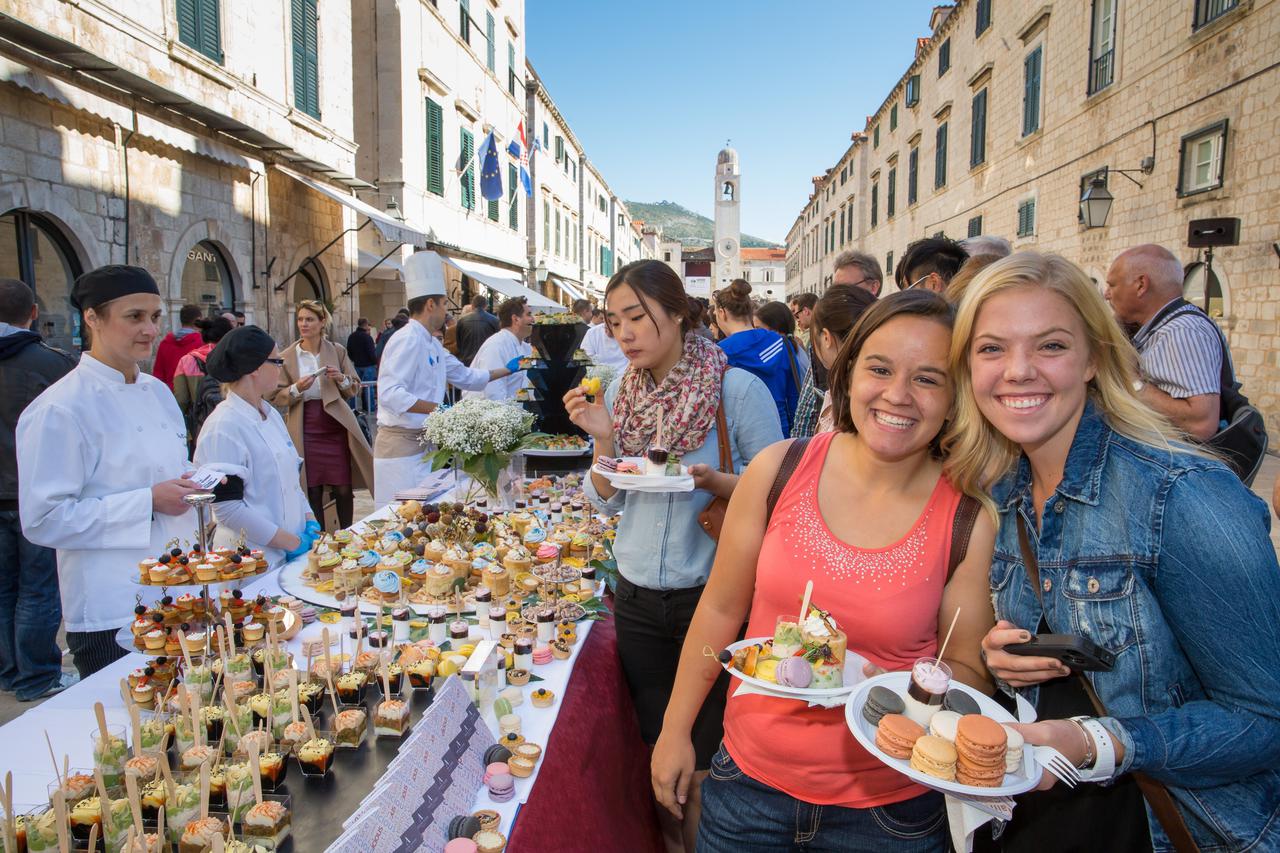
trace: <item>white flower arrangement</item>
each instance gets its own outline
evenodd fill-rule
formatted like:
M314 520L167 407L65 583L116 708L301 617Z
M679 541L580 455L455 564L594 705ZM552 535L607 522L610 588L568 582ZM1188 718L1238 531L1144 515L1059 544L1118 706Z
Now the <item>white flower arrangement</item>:
M475 397L464 399L451 406L437 409L427 416L420 438L422 444L435 448L426 455L436 469L450 462L484 485L490 494L497 493L500 472L510 464L512 455L530 446L544 435L532 432L534 416L515 403Z

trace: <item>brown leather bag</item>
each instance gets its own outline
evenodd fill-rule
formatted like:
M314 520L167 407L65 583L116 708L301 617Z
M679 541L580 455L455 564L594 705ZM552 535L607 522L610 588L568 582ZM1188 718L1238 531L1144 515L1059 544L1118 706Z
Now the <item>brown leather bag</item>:
M715 495L698 516L699 524L707 535L718 542L728 506L728 500ZM717 411L716 420L719 454L719 471L727 473L734 473L732 455L729 443L729 436L724 407L723 388Z

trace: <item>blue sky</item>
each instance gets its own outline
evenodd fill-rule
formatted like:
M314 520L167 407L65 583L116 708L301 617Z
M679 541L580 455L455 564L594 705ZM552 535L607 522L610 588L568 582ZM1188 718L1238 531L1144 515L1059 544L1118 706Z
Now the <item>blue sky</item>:
M815 0L808 2L765 0L650 0L638 4L607 0L526 0L526 25L531 61L585 149L614 191L625 199L648 202L671 200L706 215L712 214L715 155L728 138L739 152L742 174L742 231L781 243L808 196L811 177L825 171L847 148L851 131L863 129L866 116L878 107L913 58L915 38L927 36L932 1Z

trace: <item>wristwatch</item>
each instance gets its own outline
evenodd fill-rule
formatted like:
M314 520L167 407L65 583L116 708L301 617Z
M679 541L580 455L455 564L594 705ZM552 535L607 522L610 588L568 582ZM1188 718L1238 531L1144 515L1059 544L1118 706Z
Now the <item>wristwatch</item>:
M1080 725L1093 740L1096 753L1096 757L1091 766L1076 768L1082 781L1107 782L1115 776L1115 754L1114 741L1109 731L1094 717L1078 716L1070 719Z
M1132 384L1132 388L1135 394L1140 394L1146 386L1145 380L1140 378L1135 380Z

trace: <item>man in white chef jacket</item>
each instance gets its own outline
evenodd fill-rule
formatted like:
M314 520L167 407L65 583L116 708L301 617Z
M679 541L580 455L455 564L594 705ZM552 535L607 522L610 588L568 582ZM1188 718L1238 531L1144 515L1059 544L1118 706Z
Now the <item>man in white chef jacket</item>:
M591 359L593 363L612 366L620 375L627 367L629 362L616 340L607 333L607 321L589 327L583 339L581 347Z
M471 362L472 369L491 370L504 367L513 360L532 356L532 347L528 342L534 326L534 316L524 297L513 297L504 301L498 308L500 330L486 339ZM518 391L530 384L526 373L518 372L504 378L492 381L480 391L466 390L463 397L483 397L494 400L514 400Z
M404 273L410 322L387 342L379 368L377 434L374 444L375 503L383 506L393 500L396 493L416 487L431 472L431 464L423 459L427 451L418 440L427 415L441 405L449 382L465 390L481 390L494 379L500 379L518 371L518 358L499 368L487 370L469 368L446 350L437 336L444 327L447 317L447 302L442 260L435 252L416 252L405 262Z

